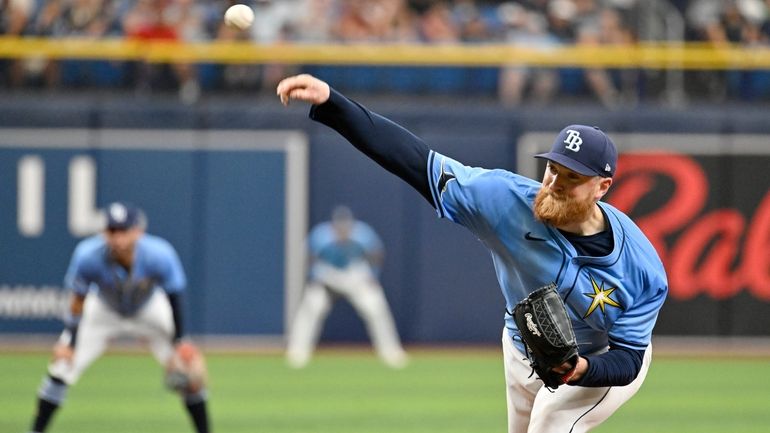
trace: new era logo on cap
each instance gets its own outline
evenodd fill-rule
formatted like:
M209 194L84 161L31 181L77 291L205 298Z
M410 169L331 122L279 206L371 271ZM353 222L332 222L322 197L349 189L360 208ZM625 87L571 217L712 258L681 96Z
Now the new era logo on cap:
M607 135L597 127L582 125L570 125L563 129L557 137L550 152L536 155L535 157L553 161L583 175L592 176L613 177L617 161L617 151L615 145Z

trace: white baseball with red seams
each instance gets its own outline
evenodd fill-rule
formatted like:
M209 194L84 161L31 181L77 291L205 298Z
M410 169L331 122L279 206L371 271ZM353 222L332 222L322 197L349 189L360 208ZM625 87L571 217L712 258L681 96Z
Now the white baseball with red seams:
M243 30L251 26L254 20L254 12L249 6L242 4L236 4L227 9L224 16L224 21L228 26Z

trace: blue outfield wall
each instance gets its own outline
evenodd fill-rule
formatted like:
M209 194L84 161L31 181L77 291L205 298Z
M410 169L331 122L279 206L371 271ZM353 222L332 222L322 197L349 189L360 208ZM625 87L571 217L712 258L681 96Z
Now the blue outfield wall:
M690 187L709 189L702 203L687 214L688 220L660 235L662 250L682 279L661 313L658 334L770 335L770 276L751 270L768 264L745 256L770 257L767 245L749 242L752 237L767 239L768 233L762 222L769 216L770 167L770 115L750 108L669 110L655 108L613 113L593 107L565 107L536 110L508 110L467 101L459 110L457 101L381 100L362 95L355 99L408 127L438 151L470 165L513 170L533 169L529 156L521 159L517 152L549 145L548 139L568 123L596 124L616 137L628 167L642 167L615 181L628 192L622 197L611 197L644 223ZM334 132L307 119L307 107L296 104L283 110L276 101L256 99L252 102L213 100L191 108L171 102L56 100L42 105L29 99L0 102L0 128L178 129L199 131L213 129L298 130L307 135L310 145L307 222L311 225L327 218L334 205L346 204L380 233L388 250L382 279L401 334L405 342L499 342L504 306L488 253L468 231L436 216L435 211L418 193L359 153ZM203 157L220 184L207 188L178 176L197 176L195 169L171 177L179 182L153 181L153 173L171 173L171 164L152 154L116 155L115 180L98 184L98 204L116 198L126 198L150 205L151 231L170 238L178 247L191 279L189 325L196 333L273 335L283 333L285 298L275 274L277 266L253 266L255 257L276 257L280 235L251 244L243 243L241 234L262 233L270 225L262 214L280 202L272 168L209 155ZM25 251L14 247L15 239L3 238L0 284L59 284L76 238L62 230L58 237ZM347 304L338 303L327 321L322 338L328 341L361 341L368 338L362 323ZM65 226L67 185L54 181L47 197L52 222ZM643 153L654 147L685 156L663 154L661 161L671 161L677 172L693 171L685 180L644 164ZM32 332L56 330L56 322L0 318L0 331L11 332L20 327ZM0 159L4 186L15 182L15 160L22 151L17 149ZM637 192L640 179L658 186L632 203L623 202ZM224 208L240 216L224 226L211 223ZM2 225L15 227L15 214L4 207L0 215ZM16 202L13 189L2 188L0 199L10 206ZM194 207L160 205L175 196ZM238 304L258 286L265 287L250 302ZM49 249L44 261L32 260L42 247ZM64 167L55 157L52 164L65 180ZM39 267L47 267L45 282L35 278ZM735 226L714 226L714 221L735 220ZM733 252L727 264L720 254L722 249ZM136 179L113 188L119 173L121 179ZM703 280L725 278L722 287ZM130 193L128 197L111 197L117 191ZM695 257L684 253L701 247ZM697 324L687 317L702 317Z
M288 200L292 178L306 179L306 173L292 173L297 154L289 148L299 134L226 131L198 131L184 130L0 128L0 183L6 187L0 190L0 200L7 204L0 213L0 325L3 332L49 332L60 328L50 290L59 290L74 244L94 231L98 208L117 198L142 205L150 219L149 231L164 237L176 247L188 277L189 329L196 333L280 336L284 331L287 294L284 288L297 285L288 275L302 273L302 266L290 256L301 257L301 240L290 245L287 234L296 218L287 217L287 212L307 212L305 195ZM304 224L293 228L297 232L304 230ZM31 297L46 292L45 299Z

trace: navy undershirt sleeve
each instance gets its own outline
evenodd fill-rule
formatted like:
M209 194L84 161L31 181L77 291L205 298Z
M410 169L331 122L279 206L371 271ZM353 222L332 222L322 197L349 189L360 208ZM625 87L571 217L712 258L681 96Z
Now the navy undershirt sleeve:
M644 354L644 350L636 350L618 346L611 346L608 352L599 355L583 357L588 361L589 366L587 371L579 380L568 383L571 385L590 387L622 386L630 384L637 376L641 368Z
M168 297L171 308L174 325L174 334L171 341L175 343L181 340L184 335L183 323L182 304L182 295L179 293L167 293L167 297Z
M370 111L361 105L349 99L331 88L330 98L325 103L312 106L309 114L310 118L328 126L337 131L359 150L387 170L401 178L418 191L433 206L426 170L430 149L421 139L399 125L384 117Z

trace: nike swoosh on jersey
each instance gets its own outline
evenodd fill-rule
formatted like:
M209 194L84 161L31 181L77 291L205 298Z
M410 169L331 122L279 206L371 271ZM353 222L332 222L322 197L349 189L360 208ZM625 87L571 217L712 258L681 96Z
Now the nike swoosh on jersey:
M546 241L546 239L541 238L532 236L532 232L527 232L524 237L525 237L525 239L532 241Z

